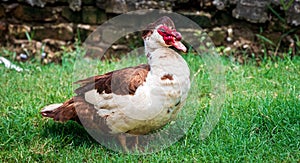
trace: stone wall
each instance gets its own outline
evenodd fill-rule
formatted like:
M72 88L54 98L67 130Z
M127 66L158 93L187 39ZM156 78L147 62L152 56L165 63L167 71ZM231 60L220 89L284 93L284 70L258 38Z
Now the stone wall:
M286 19L287 23L297 26L299 26L300 24L300 1L298 0L214 0L213 3L219 10L223 10L230 7L231 6L235 6L233 10L232 11L232 16L238 19L244 19L250 22L257 23L264 23L271 19L270 16L271 8L273 8L275 12L278 12L276 8L277 7L281 8L278 10L283 10L285 15L284 19Z
M176 12L184 15L193 20L206 30L212 38L216 45L223 45L234 44L235 40L239 40L241 46L245 44L243 41L249 44L257 39L255 34L263 29L265 36L276 43L282 39L280 37L283 33L300 25L300 0L287 0L283 3L279 0L181 0L177 1L173 0L162 1L156 0L147 1L143 0L64 0L0 0L0 44L9 48L19 54L30 55L36 53L46 54L51 57L59 56L62 48L71 47L76 39L79 38L83 41L89 33L90 33L99 25L110 18L119 14L140 9L162 9ZM300 34L299 29L292 33ZM233 30L233 36L227 32Z

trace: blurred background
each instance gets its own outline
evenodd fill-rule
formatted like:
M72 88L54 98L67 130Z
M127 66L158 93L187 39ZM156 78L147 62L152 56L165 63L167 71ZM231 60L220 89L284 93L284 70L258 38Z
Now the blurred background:
M212 39L221 55L229 56L233 60L243 64L249 58L253 59L259 64L264 57L279 57L299 55L300 45L300 2L297 0L178 0L180 1L170 0L163 1L155 0L150 1L138 0L84 0L1 0L0 9L0 44L3 50L15 53L13 59L24 61L34 58L44 63L55 62L60 64L62 55L66 52L72 51L76 45L80 45L94 29L107 20L117 15L131 11L142 9L160 9L175 12L183 15L191 19L204 29ZM142 44L142 38L135 36L130 37L125 37L117 42L113 49L110 49L110 54L122 54L130 51L137 45ZM7 53L3 52L2 56L11 55ZM102 37L109 37L104 32Z
M300 20L300 0L167 0L163 1L121 0L0 0L0 125L0 162L192 162L300 162ZM96 142L83 127L74 122L57 123L50 119L43 119L39 112L44 106L55 103L60 103L74 96L74 78L80 75L89 76L99 74L145 62L146 58L126 55L133 50L143 46L143 42L138 32L122 37L111 46L104 41L113 40L110 34L119 30L105 28L99 36L104 38L103 47L110 46L103 60L76 60L76 56L89 55L83 50L82 45L89 34L106 21L121 14L140 9L159 9L184 15L197 23L212 40L220 57L220 63L207 64L202 56L190 55L182 55L189 65L191 72L194 72L193 83L199 89L191 89L186 108L194 110L195 120L183 138L166 149L150 155L133 155L118 153L108 149ZM216 100L222 106L219 112L211 109L213 99L218 99L212 84L226 85L225 102ZM216 126L205 140L203 136L205 130L201 128L210 113L216 113ZM195 31L186 29L191 32L182 34L183 40ZM220 73L209 73L211 69L219 69L221 64ZM138 16L147 18L146 13L140 12ZM180 28L180 20L174 20L176 26ZM135 24L128 21L129 28ZM83 69L80 64L90 67ZM204 42L198 34L199 38L198 42ZM219 80L226 78L226 83ZM213 74L220 78L212 78ZM87 72L82 74L79 69Z

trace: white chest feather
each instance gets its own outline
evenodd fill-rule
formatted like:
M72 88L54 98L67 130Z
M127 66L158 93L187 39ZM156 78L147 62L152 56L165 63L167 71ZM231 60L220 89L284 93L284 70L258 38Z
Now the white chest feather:
M85 96L86 101L94 105L97 110L99 115L103 117L107 117L106 120L107 124L112 131L112 133L119 133L131 131L134 133L145 133L163 126L175 117L187 97L187 94L190 87L189 75L190 75L188 66L182 57L171 49L165 48L163 49L158 49L151 53L149 57L150 70L143 85L139 86L134 95L99 94L94 90L87 92Z

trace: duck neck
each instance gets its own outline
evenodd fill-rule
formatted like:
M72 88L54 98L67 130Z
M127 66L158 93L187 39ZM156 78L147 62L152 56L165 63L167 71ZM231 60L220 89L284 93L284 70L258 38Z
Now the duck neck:
M150 42L146 41L144 41L145 53L146 57L147 55L148 60L151 60L151 55L155 50L160 49L164 49L169 47L165 47L157 43ZM148 45L151 44L151 46Z

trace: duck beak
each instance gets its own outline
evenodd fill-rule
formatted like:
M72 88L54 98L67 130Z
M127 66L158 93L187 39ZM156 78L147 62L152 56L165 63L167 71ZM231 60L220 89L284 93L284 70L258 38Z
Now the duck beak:
M183 44L181 41L182 37L180 33L178 31L177 33L175 29L172 33L172 34L174 37L174 41L172 41L171 45L172 43L172 47L173 46L179 50L183 51L184 52L188 51L187 50L187 49Z
M187 50L187 49L183 43L179 41L175 41L170 44L175 47L177 49L181 51L186 52Z

